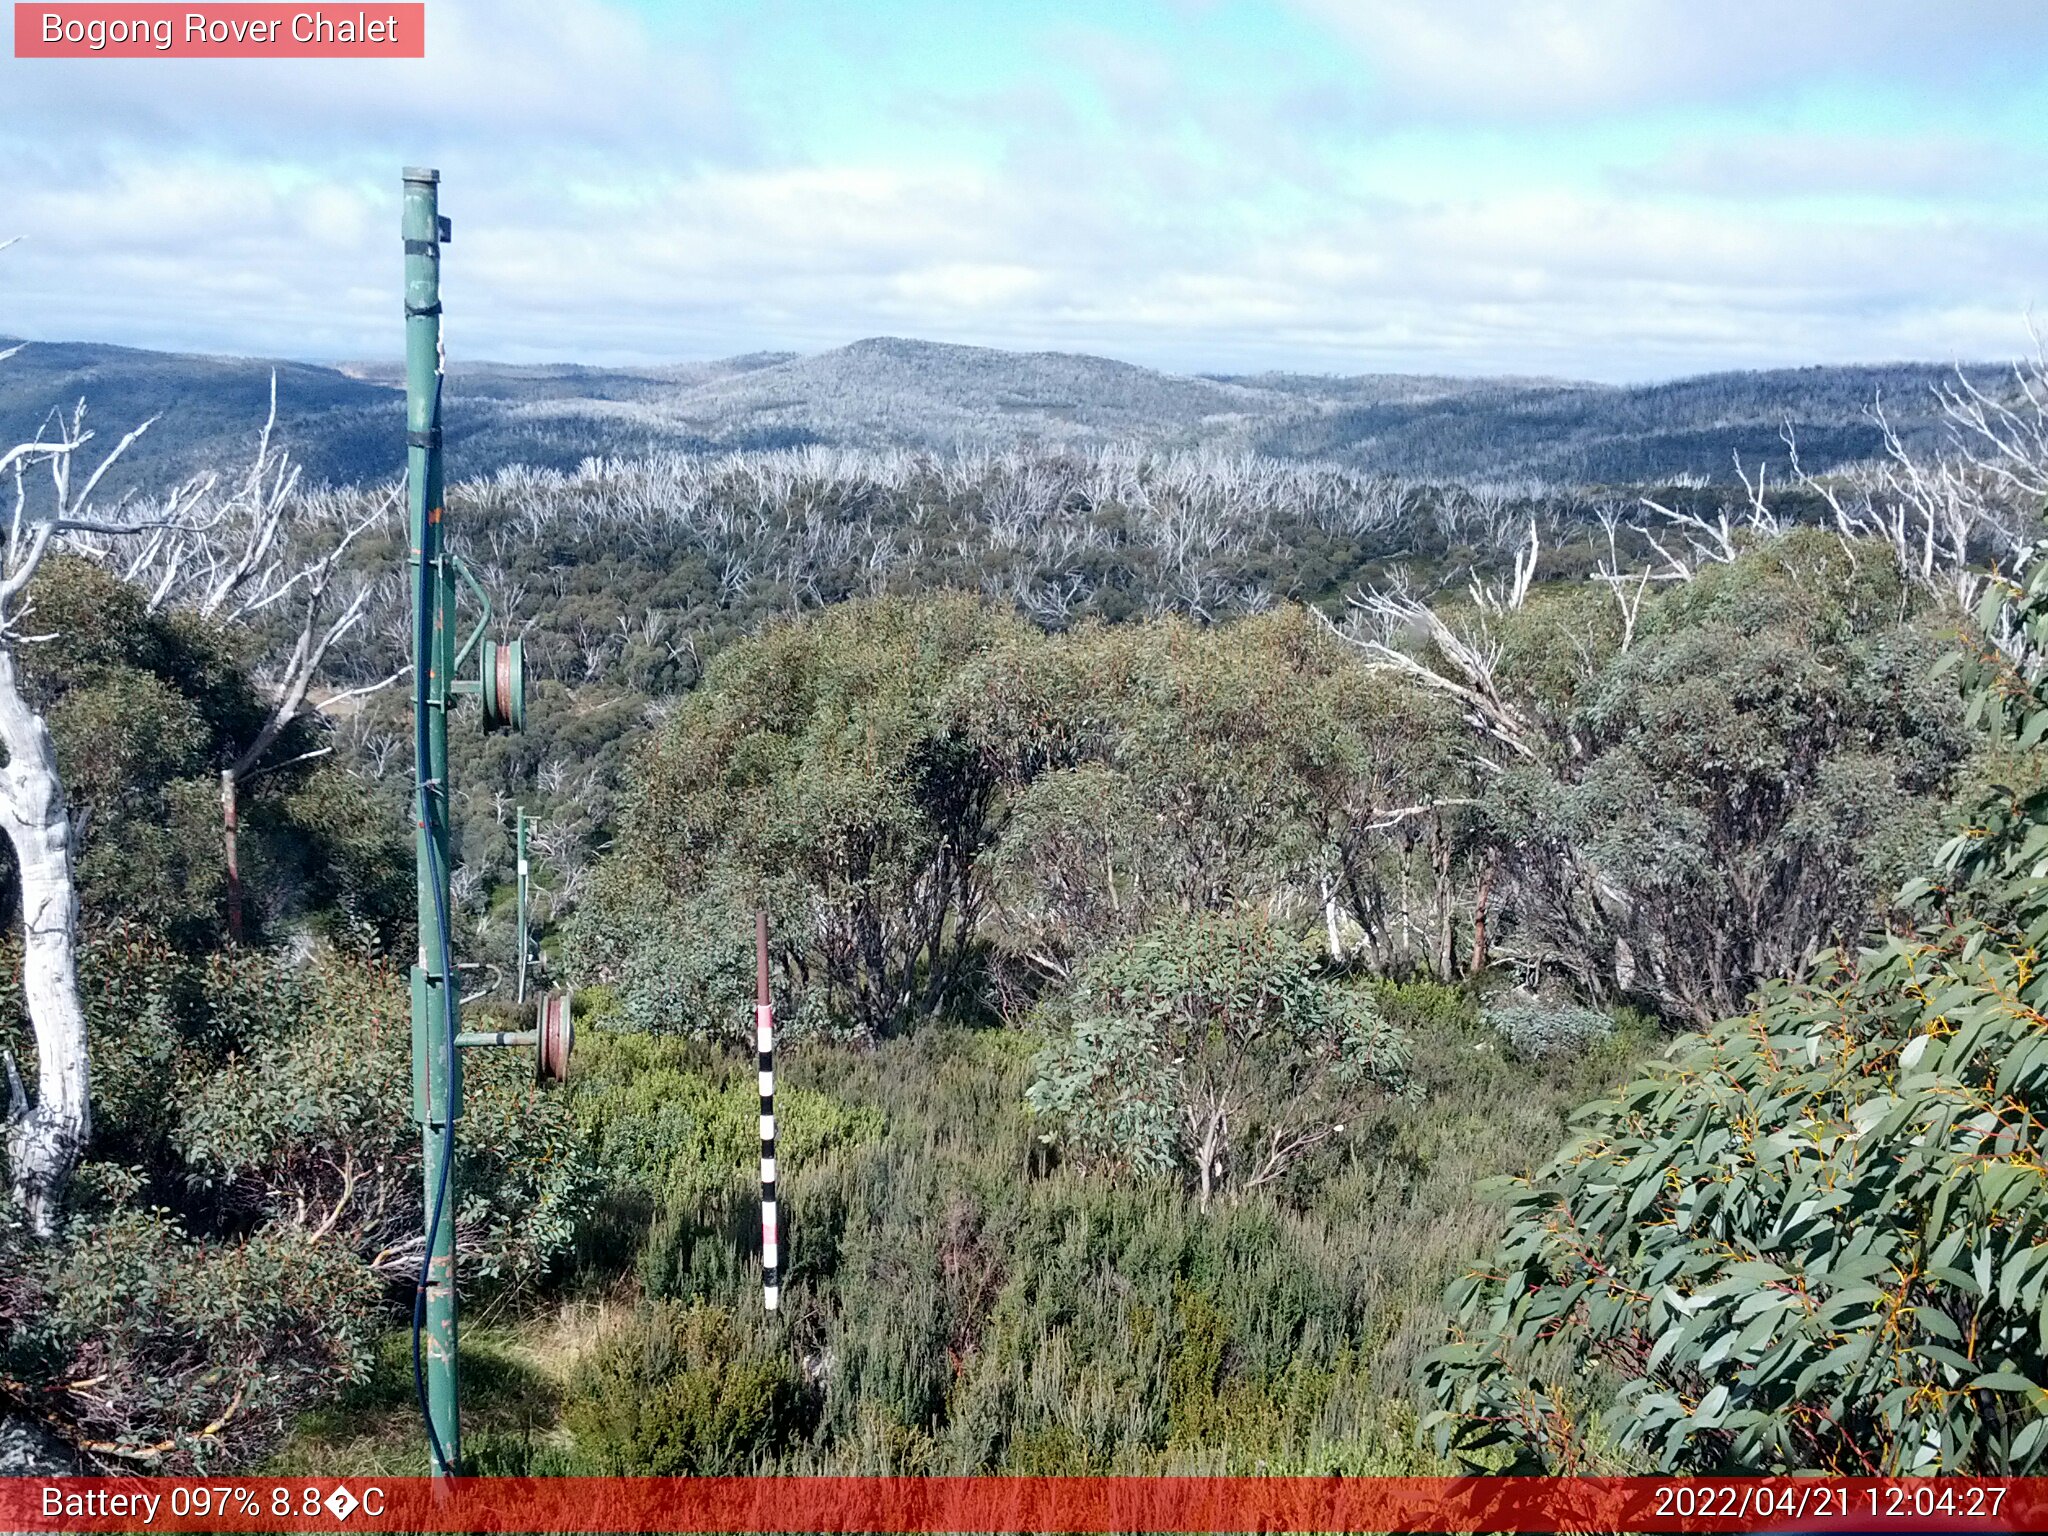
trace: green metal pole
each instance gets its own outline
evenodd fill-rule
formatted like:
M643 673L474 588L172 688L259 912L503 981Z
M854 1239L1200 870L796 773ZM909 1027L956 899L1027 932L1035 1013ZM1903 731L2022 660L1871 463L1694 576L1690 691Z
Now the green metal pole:
M451 703L454 592L444 560L440 395L440 248L446 232L438 213L438 171L408 167L404 172L404 205L407 420L410 560L413 578L416 729L423 747L423 779L415 812L420 946L412 981L412 1028L415 1113L423 1129L428 1263L421 1350L429 1420L444 1458L432 1467L438 1477L460 1468L452 1169L443 1168L454 1152L454 1117L460 1110L460 1057L453 1048L454 977L444 969L450 938L443 926L449 903L447 716Z

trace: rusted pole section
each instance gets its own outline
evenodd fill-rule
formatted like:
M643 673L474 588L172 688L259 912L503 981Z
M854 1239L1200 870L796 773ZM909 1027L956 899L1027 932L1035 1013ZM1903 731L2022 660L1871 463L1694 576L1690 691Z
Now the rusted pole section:
M756 937L757 978L756 1025L760 1102L762 1259L764 1309L771 1314L779 1310L780 1251L775 1142L773 1012L769 979L768 940L768 917L765 910L757 912Z

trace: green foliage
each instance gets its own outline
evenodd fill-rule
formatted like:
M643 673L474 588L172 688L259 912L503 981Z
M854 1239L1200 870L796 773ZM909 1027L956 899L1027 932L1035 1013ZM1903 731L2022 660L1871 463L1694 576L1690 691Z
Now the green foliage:
M72 1221L56 1243L33 1245L0 1233L0 1262L14 1267L0 1293L1 1392L77 1441L150 1449L150 1466L242 1465L262 1454L296 1413L359 1377L369 1340L391 1323L389 1282L410 1274L423 1222L420 1136L411 1115L408 1004L403 981L373 961L319 949L301 963L260 949L183 956L152 928L101 929L84 944L80 966L94 1081L95 1158L81 1173ZM594 1183L567 1103L534 1089L529 1062L502 1053L470 1057L456 1192L465 1286L474 1298L533 1282L566 1255ZM16 986L5 990L0 1035L20 1054L26 1045Z
M670 1207L693 1208L736 1184L758 1179L759 1097L756 1079L680 1042L632 1035L602 1035L579 1047L573 1090L574 1112L588 1155L613 1188L627 1187ZM789 1163L808 1166L839 1149L871 1142L883 1133L882 1115L870 1106L849 1106L801 1086L780 1085L776 1105L779 1155Z
M1956 706L1928 676L1939 636L1888 559L1799 531L1644 600L1628 644L1605 592L1562 582L1487 620L1502 699L1524 728L1496 774L1480 774L1453 698L1370 666L1309 613L1292 607L1207 627L1172 618L1044 633L960 598L852 603L726 650L639 763L616 844L568 938L573 973L617 985L630 1023L707 1038L745 1030L747 916L764 900L776 914L777 980L789 1024L873 1035L949 1009L990 1006L1015 1021L1098 952L1165 919L1259 904L1287 923L1317 922L1330 955L1386 975L1452 979L1507 954L1606 1007L1629 1003L1700 1023L1735 1008L1761 978L1793 974L1824 947L1862 936L1898 877L1933 845L1941 806L1970 748Z
M1393 1097L1277 1200L1253 1195L1204 1208L1159 1183L1109 1180L1045 1144L1022 1099L1033 1072L1034 1040L1024 1033L941 1024L868 1050L818 1045L789 1053L779 1077L886 1122L883 1136L780 1161L786 1276L778 1344L820 1395L817 1424L800 1443L762 1446L744 1470L793 1473L1437 1472L1442 1465L1417 1446L1405 1382L1415 1352L1442 1327L1442 1284L1498 1227L1471 1194L1476 1177L1521 1165L1556 1134L1561 1108L1601 1080L1577 1064L1558 1063L1556 1082L1494 1056L1472 1056L1466 1033L1414 1041L1415 1071L1430 1081L1430 1097ZM655 1295L728 1307L758 1281L751 1262L757 1195L745 1170L694 1214L655 1223L642 1271Z
M416 1240L424 1218L419 1133L405 1085L411 1078L409 999L398 976L358 961L300 974L271 958L244 962L232 980L256 1013L226 1059L191 1064L172 1145L190 1186L220 1208L258 1211L270 1218L340 1235L365 1259L382 1263ZM535 1277L564 1255L593 1192L593 1177L565 1099L534 1087L530 1062L514 1052L471 1052L464 1059L464 1100L456 1183L456 1221L468 1274L497 1282Z
M659 1302L604 1344L580 1376L567 1418L581 1455L600 1474L650 1476L726 1475L745 1471L802 1435L815 1415L815 1404L784 1349L778 1349L758 1326L749 1333L724 1308Z
M1970 745L1953 698L1932 676L1945 640L1885 551L1851 551L1821 530L1799 530L1645 602L1632 646L1622 650L1612 612L1587 591L1538 595L1503 625L1504 673L1519 707L1538 724L1536 758L1511 762L1483 797L1481 839L1501 859L1507 942L1567 975L1599 1001L1637 1000L1698 1025L1739 1009L1756 983L1801 971L1823 947L1858 941L1884 897L1935 845L1944 798Z
M570 961L579 977L618 984L626 1015L692 1034L716 1033L745 1019L749 968L730 964L760 904L773 913L778 972L796 1026L826 1020L872 1038L929 1013L963 994L974 924L973 860L988 835L993 779L933 705L963 663L1017 628L974 602L848 604L803 622L773 626L758 641L727 651L637 765L617 871L580 915L570 938Z
M1860 954L1828 956L1808 981L1766 986L1753 1009L1677 1046L1667 1067L1584 1109L1572 1140L1535 1179L1512 1181L1512 1225L1491 1266L1458 1284L1459 1332L1428 1366L1440 1443L1474 1449L1495 1446L1553 1469L1580 1469L1617 1458L1666 1470L1801 1470L1912 1475L2027 1472L2048 1463L2047 1188L2040 1173L2048 1083L2041 948L2048 940L2048 781L2038 747L2048 731L2041 658L2048 647L2048 559L2035 558L2021 583L1994 587L1979 618L1990 636L1967 665L1971 719L1990 729L2006 782L1985 795L1932 870L1900 895L1911 921Z
M1480 1023L1481 1011L1475 994L1469 989L1424 978L1402 980L1382 978L1373 984L1374 995L1383 1018L1411 1034L1430 1034L1439 1037L1453 1037L1459 1033L1470 1034Z
M973 1006L981 947L988 948L996 1001L1015 1014L1097 948L1133 936L1161 917L1269 900L1296 911L1318 891L1389 935L1398 879L1371 819L1388 803L1413 804L1457 781L1454 723L1444 709L1367 672L1300 609L1209 630L1176 621L1048 636L971 601L857 603L784 626L728 651L638 764L617 847L566 935L573 973L618 987L624 1019L638 1027L710 1038L745 1029L751 909L764 901L775 915L777 976L789 1023L874 1034L946 1007Z
M970 599L870 599L771 628L698 665L758 613L846 595L765 581L731 602L700 551L679 562L615 548L551 586L545 629L570 677L569 635L612 634L624 590L663 606L581 666L591 685L537 688L531 737L459 737L460 856L485 892L461 926L503 943L510 790L541 779L560 839L548 880L589 900L563 936L592 1014L570 1095L536 1096L517 1055L472 1055L458 1203L467 1283L518 1300L561 1265L601 1183L610 1243L636 1242L650 1305L568 1392L580 1453L608 1470L1424 1471L1402 1394L1413 1357L1440 1331L1442 1280L1499 1235L1469 1186L1556 1144L1556 1111L1631 1067L1650 1025L1638 1016L1581 1050L1543 1051L1539 1034L1590 1035L1592 1014L1513 1022L1511 1053L1464 975L1482 914L1494 945L1603 994L1687 1007L1860 929L1882 884L1922 839L1963 747L1954 712L1921 678L1932 632L1882 562L1843 562L1832 540L1789 542L1650 602L1626 654L1601 591L1546 592L1503 624L1504 669L1540 733L1542 761L1482 792L1451 705L1368 669L1302 609L1210 626L1170 619L1045 633ZM219 755L261 703L236 646L185 621L152 619L92 570L52 567L49 599L69 636L38 679L85 825L88 993L100 1138L72 1236L0 1282L9 1393L82 1435L172 1445L164 1466L259 1456L287 1415L354 1373L395 1313L377 1277L405 1279L421 1214L399 977L346 951L219 953ZM244 863L270 935L305 925L373 953L409 920L401 784L360 762L356 774L300 765L259 781L244 800ZM1758 1016L1776 1055L1730 1044L1663 1113L1814 1116L1838 1163L1867 1098L1907 1090L1877 1043L1853 1055L1860 1000L1825 1018ZM790 1310L778 1339L722 1310L755 1279L754 1081L721 1047L746 1036L752 909L771 907L786 1040L781 1133ZM1686 1334L1627 1403L1685 1466L1743 1461L1695 1386L1742 1369L1773 1391L1719 1251L1670 1286L1732 1344ZM1910 1230L1933 1198L1904 1186L1806 1221L1876 1238L1915 1278L1887 1347L1930 1360L1941 1324L2012 1326L2028 1302L1964 1297L1979 1257L1917 1269ZM1896 995L2004 954L2016 994L2032 983L2004 927L1972 949L1943 926L2003 878L1991 850L2041 819L2016 789L1987 804L1943 889L1924 897ZM1718 1189L1738 1139L1705 1151L1646 1124L1625 1163L1594 1149L1569 1197L1583 1231L1624 1246L1614 1209L1680 1198L1649 1175L1672 1161ZM1158 508L1086 496L1088 611L1116 618L1159 607ZM1789 1151L1779 1174L1700 1201L1699 1229L1748 1254L1764 1201L1812 1195ZM642 755L610 858L585 887L576 853L611 831L613 770L654 692L694 689ZM2019 1410L1952 1407L2003 1393L1899 1370L1898 1381L1944 1394L1944 1435L2032 1454ZM1317 523L1300 579L1318 591L1377 557L1341 508ZM2019 1177L1972 1208L2000 1266L2034 1239ZM1556 1424L1624 1384L1579 1360L1552 1375ZM584 1465L524 1426L488 1453L503 1470ZM1924 1047L1983 1112L2007 1113L1986 1053L1956 1063ZM1148 1167L1232 1194L1210 1206L1100 1173ZM934 549L986 511L926 484ZM1895 1151L1969 1138L1922 1098ZM1595 1273L1547 1227L1537 1286ZM1515 1358L1473 1392L1530 1405ZM98 1302L67 1312L51 1300L75 1261ZM836 538L854 528L858 499L801 514ZM1045 1035L959 1028L993 1004ZM2016 761L2043 733L2016 704L2008 728ZM532 571L589 552L565 527ZM66 1388L98 1371L119 1390L103 1404ZM210 1287L235 1300L251 1327L192 1298ZM221 1385L256 1378L224 1426ZM1917 1439L1865 1425L1880 1456ZM2043 1376L2016 1345L1994 1366ZM475 492L506 517L514 484Z
M284 916L297 917L338 942L396 952L417 914L407 816L390 795L382 795L355 773L318 766L293 783L270 790L258 779L256 838L247 843L243 859L245 887L259 905L268 908L273 929Z
M217 942L223 926L224 857L215 771L231 736L256 711L256 698L225 639L182 619L148 616L141 592L83 561L59 558L40 572L34 593L39 620L55 637L23 657L28 693L45 710L73 815L84 827L77 860L82 903L93 918L150 922L188 947Z
M188 953L218 947L225 938L227 886L219 774L252 740L268 710L252 671L247 639L184 614L148 613L143 593L104 570L74 558L57 558L40 571L33 592L38 621L53 637L23 652L24 681L31 698L44 709L78 835L77 871L82 914L87 924L147 925ZM404 879L405 845L400 815L371 816L361 784L344 772L293 760L316 749L317 723L304 718L286 730L273 750L273 762L287 765L245 784L238 807L239 849L245 884L245 929L253 939L297 922L387 941L411 911L412 885ZM0 883L13 903L12 854L0 845Z
M12 1225L0 1230L0 1262L10 1276L0 1312L0 1361L16 1401L88 1450L153 1467L236 1465L277 1435L297 1409L362 1376L381 1311L382 1285L343 1249L306 1243L297 1232L268 1228L243 1237L195 1238L168 1210L118 1206L72 1225L59 1244L29 1243ZM21 1393L23 1376L43 1385Z
M1607 1013L1560 999L1525 998L1487 1007L1482 1016L1518 1056L1534 1060L1565 1054L1579 1054L1597 1046L1612 1034L1615 1020Z
M1399 1089L1404 1077L1406 1043L1381 1017L1369 992L1335 984L1317 975L1309 952L1254 915L1171 922L1099 957L1081 970L1070 990L1041 1008L1041 1024L1050 1033L1026 1097L1032 1110L1057 1126L1064 1143L1082 1155L1140 1173L1179 1170L1192 1176L1205 1198L1217 1187L1253 1189L1281 1177L1307 1150L1346 1131L1346 1121L1362 1114L1368 1088Z
M1453 717L1435 702L1372 673L1300 608L1288 608L1223 626L1203 627L1176 619L1025 639L982 659L960 702L976 745L1008 765L1009 816L986 861L991 943L1017 968L1058 979L1095 949L1132 937L1162 917L1275 899L1294 910L1334 890L1365 919L1379 906L1384 842L1369 825L1386 806L1421 803L1463 784Z
M752 1039L755 968L754 923L740 904L709 892L677 900L650 889L628 895L631 872L612 864L601 874L595 899L574 916L564 930L574 974L609 976L618 1026L646 1033L733 1044ZM799 1039L813 1020L782 1020L784 1036ZM634 915L630 934L614 926L627 911Z

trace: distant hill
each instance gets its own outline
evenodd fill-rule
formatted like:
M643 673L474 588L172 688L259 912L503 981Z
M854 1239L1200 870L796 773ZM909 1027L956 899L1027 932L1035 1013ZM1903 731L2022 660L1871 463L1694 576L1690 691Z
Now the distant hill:
M1172 375L1100 357L1049 352L1021 353L891 338L878 338L695 387L668 404L677 419L710 436L752 430L823 437L831 441L953 447L1009 442L1061 443L1137 438L1189 444L1233 437L1289 408L1289 401L1269 390L1216 379Z
M1731 481L1734 457L1784 460L1780 426L1790 419L1815 466L1871 457L1882 446L1865 410L1880 394L1907 435L1925 438L1934 422L1930 389L1951 370L1926 363L1723 373L1646 386L1615 387L1559 380L1391 375L1175 375L1089 355L1018 352L878 337L812 356L774 352L657 368L459 364L450 369L446 405L450 476L463 479L521 463L569 469L587 457L829 444L949 450L1027 444L1083 447L1117 440L1318 460L1415 479L1622 483L1691 474ZM401 368L392 362L322 365L159 353L92 344L31 343L0 369L0 436L30 436L50 410L86 397L105 441L155 413L163 418L134 452L127 484L159 483L200 467L238 463L261 423L275 366L285 435L313 480L339 482L392 475L401 466Z
M310 479L340 482L361 477L366 466L397 462L388 440L393 430L402 431L402 398L390 389L313 364L157 352L98 344L30 342L0 367L0 434L9 445L34 437L53 411L70 412L82 399L88 405L87 424L97 434L93 449L109 450L125 433L153 416L160 418L123 461L134 471L109 485L170 482L201 468L222 468L246 461L267 414L272 371L276 371L280 418ZM15 344L0 338L0 350Z
M1274 422L1254 440L1257 451L1285 458L1328 458L1356 467L1421 478L1526 479L1569 484L1631 483L1695 473L1723 483L1734 480L1737 453L1747 465L1788 458L1781 431L1792 423L1805 461L1816 469L1880 455L1883 436L1868 411L1881 398L1892 422L1910 442L1925 444L1937 426L1933 387L1954 377L1952 367L1926 363L1718 373L1651 385L1619 387L1537 381L1475 381L1458 393L1372 400L1342 396L1343 379L1309 409ZM2008 380L2001 369L1971 367L1971 377L1993 388Z

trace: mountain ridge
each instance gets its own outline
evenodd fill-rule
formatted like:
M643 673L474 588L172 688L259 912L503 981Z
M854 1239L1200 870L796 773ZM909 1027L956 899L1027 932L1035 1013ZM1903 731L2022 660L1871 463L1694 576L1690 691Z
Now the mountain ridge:
M1882 392L1907 436L1927 436L1935 424L1931 389L1951 368L1917 363L1722 371L1639 386L1515 376L1247 374L1177 374L1087 353L1006 350L881 335L813 354L770 351L652 366L454 362L446 380L450 476L484 475L517 463L570 469L587 457L825 445L953 451L1008 447L1082 451L1128 442L1164 451L1198 448L1328 462L1415 479L1519 479L1558 483L1623 482L1696 475L1732 481L1735 461L1783 456L1782 424L1792 422L1813 465L1871 457L1883 444L1866 408ZM376 359L332 364L154 351L102 343L29 341L0 371L0 435L31 437L52 409L86 397L92 419L123 430L153 415L161 419L131 456L127 485L145 487L239 461L261 426L275 369L283 431L312 482L388 477L400 468L401 365Z

